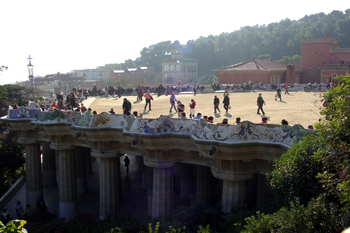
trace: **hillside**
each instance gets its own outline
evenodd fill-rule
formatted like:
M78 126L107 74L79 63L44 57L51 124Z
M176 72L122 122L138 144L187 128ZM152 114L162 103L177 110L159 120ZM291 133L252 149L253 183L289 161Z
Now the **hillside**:
M198 76L201 77L205 76L209 77L215 75L212 70L220 68L240 62L252 59L253 57L264 58L271 58L282 63L296 62L300 62L301 38L303 35L308 38L322 38L328 34L337 38L339 47L350 47L350 8L344 12L340 11L333 11L328 14L320 13L312 15L307 15L298 20L284 19L277 23L272 23L268 25L245 26L240 29L230 33L224 33L215 36L201 37L192 41L188 41L183 51L185 57L194 58L198 58ZM140 54L142 56L134 61L135 65L140 66L150 66L155 67L157 72L161 72L161 64L162 60L168 57L173 45L172 41L165 41L143 48ZM177 40L175 46L181 49Z

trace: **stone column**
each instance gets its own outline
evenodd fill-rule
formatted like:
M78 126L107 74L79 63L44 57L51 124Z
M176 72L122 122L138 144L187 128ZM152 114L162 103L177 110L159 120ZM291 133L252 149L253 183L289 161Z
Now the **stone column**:
M190 198L190 197L193 192L194 185L193 178L193 165L189 164L182 164L181 167L181 186L180 188L181 192L180 194L181 198Z
M50 143L48 142L43 142L42 145L42 157L43 163L42 161L43 171L43 185L46 186L55 186L57 182L56 181L56 164L55 151L53 150L49 147Z
M136 158L138 165L139 171L141 172L142 184L142 188L147 189L147 177L146 172L147 174L146 167L144 164L144 160L142 156L136 156Z
M211 168L209 167L199 165L197 166L196 167L196 189L197 191L196 196L198 200L207 201L209 202L211 197Z
M87 192L87 181L86 168L85 155L84 153L85 149L81 147L77 147L76 149L75 147L75 155L74 157L76 174L77 192L78 194L82 194Z
M92 165L91 150L90 148L86 148L82 149L84 150L84 156L86 164L86 174L88 175L92 174Z
M105 152L101 153L93 150L92 152L92 156L100 159L100 219L104 219L108 216L114 217L119 212L120 206L119 204L120 200L120 157L121 155L114 152Z
M261 208L265 206L266 198L266 179L265 175L258 174L257 177L257 197L256 201L257 209Z
M43 193L43 185L41 165L40 150L40 143L35 143L31 144L26 144L26 203L31 205L32 209L36 211L36 203L39 198L44 198Z
M232 208L236 206L240 206L245 204L246 200L246 182L244 181L232 181L224 180L223 183L222 203L223 207L223 211L226 213L230 213Z
M147 167L146 165L147 177L147 191L148 209L148 213L151 217L152 215L152 205L153 187L153 168L151 167Z
M174 187L173 182L174 182L173 178L174 168L170 167L161 168L155 167L153 170L153 184L152 213L152 217L156 218L163 215L170 215L173 210L174 206L173 201L174 197L173 188Z
M57 144L52 144L51 142L50 147L58 151L59 176L58 182L59 184L59 218L66 218L67 220L72 217L75 217L78 213L77 193L76 180L75 168L74 157L74 148L70 146L61 145Z

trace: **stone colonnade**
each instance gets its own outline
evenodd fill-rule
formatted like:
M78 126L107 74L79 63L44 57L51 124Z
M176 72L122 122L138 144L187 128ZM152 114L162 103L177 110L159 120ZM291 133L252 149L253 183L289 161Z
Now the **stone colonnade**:
M100 208L100 218L102 219L108 216L114 216L119 212L121 196L120 169L120 158L123 154L110 152L92 151L88 148L67 146L63 146L58 144L45 142L42 143L42 154L43 158L42 167L40 157L41 153L40 148L40 143L34 143L26 144L27 162L27 178L26 193L27 203L35 206L38 199L43 197L43 186L51 186L56 184L56 166L58 167L59 213L60 218L68 218L76 216L79 213L77 201L77 194L88 192L87 181L87 176L91 171L91 156L95 157L100 159L100 198L99 202ZM180 169L180 188L179 193L181 197L187 199L194 195L197 199L210 202L213 188L211 184L212 176L211 168L206 166L181 163L154 163L146 162L142 156L137 156L138 165L142 175L142 186L147 189L148 214L153 217L158 217L162 215L169 215L174 209L174 175L176 169ZM243 205L247 203L247 197L248 181L238 181L222 180L222 203L224 212L230 212L233 207ZM258 207L263 206L265 202L264 175L257 175L254 182L255 186L252 188L255 192L254 201ZM57 164L55 164L55 154L57 154Z

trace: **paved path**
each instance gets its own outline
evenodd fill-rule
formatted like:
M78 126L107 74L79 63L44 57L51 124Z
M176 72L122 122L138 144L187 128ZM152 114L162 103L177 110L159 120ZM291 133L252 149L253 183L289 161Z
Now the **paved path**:
M276 92L272 91L262 91L262 96L266 103L264 110L269 119L269 123L280 124L282 119L286 119L290 125L298 123L304 126L318 122L320 117L319 110L314 103L323 92L308 92L300 91L290 92L290 95L286 95L282 91L282 102L273 100ZM224 118L228 118L229 123L234 123L236 117L241 117L242 121L247 120L254 122L260 122L262 116L257 114L257 107L256 102L259 92L238 92L230 93L230 108L227 115L224 111L222 103L219 107L222 113L214 114L213 107L214 94L220 98L221 103L223 99L223 93L217 93L198 94L194 97L193 94L184 94L176 96L185 106L185 112L189 117L189 104L191 99L196 100L196 113L200 112L204 115L211 116L215 118L214 122L219 123ZM177 117L177 114L169 114L170 105L169 100L170 96L163 95L158 98L155 94L152 103L152 111L144 111L145 101L140 102L136 101L136 96L129 96L125 97L132 103L132 111L137 111L144 114L144 118L155 118L161 115L167 115L171 117ZM98 98L92 103L90 107L99 113L104 112L108 112L112 106L117 114L121 114L122 110L123 96L122 99L111 97L105 98Z

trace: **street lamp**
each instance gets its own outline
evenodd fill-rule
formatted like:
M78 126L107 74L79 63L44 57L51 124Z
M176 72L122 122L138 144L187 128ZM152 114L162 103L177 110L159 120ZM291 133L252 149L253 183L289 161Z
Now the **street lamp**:
M29 54L29 57L26 59L29 59L29 64L27 66L29 75L28 76L30 82L30 86L34 88L34 82L33 69L33 65L31 63L31 59L32 59Z

